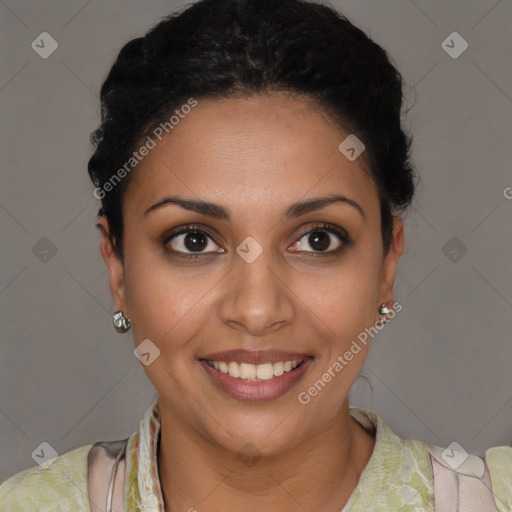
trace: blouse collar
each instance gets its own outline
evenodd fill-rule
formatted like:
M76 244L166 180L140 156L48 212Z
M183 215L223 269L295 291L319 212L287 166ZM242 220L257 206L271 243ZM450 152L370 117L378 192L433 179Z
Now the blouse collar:
M377 414L363 409L351 407L350 414L361 426L375 435L376 440L372 454L361 475L357 486L341 512L365 510L388 503L382 495L382 489L390 490L389 494L398 494L392 500L400 499L403 503L409 501L420 506L420 510L430 511L433 493L431 481L432 478L427 445L418 441L404 441L394 434ZM140 422L138 428L129 438L126 451L125 498L126 509L144 512L164 512L163 497L159 479L157 450L160 437L160 417L157 399L147 410Z

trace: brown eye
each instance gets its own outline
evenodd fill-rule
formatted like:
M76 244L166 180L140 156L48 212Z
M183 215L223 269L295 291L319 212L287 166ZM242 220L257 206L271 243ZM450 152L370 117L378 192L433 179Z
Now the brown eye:
M348 235L343 229L328 225L323 225L314 227L302 235L300 239L294 244L294 252L315 252L331 254L338 252L339 248L349 243ZM308 245L312 250L307 249Z
M167 236L164 242L164 246L168 249L170 245L170 251L185 256L193 256L191 257L217 252L224 252L216 243L210 235L206 231L188 226L186 226L177 231Z
M182 242L186 249L194 252L196 251L200 252L206 248L208 244L207 236L205 234L198 232L191 232L186 234Z

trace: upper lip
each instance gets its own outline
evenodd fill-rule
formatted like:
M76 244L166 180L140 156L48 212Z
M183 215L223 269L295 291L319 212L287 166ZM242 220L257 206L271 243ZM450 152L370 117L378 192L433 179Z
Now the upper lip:
M313 357L305 353L295 353L276 350L268 350L252 351L237 349L239 350L229 350L211 353L199 358L203 360L230 362L246 363L256 365L264 363L271 363L291 361L299 361L307 357Z

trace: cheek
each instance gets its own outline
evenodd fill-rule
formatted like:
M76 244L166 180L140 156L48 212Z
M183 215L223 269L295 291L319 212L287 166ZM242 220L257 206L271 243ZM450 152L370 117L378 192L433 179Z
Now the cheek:
M194 289L194 284L184 278L182 273L163 269L162 264L149 263L133 259L125 277L129 285L127 289L127 299L133 319L132 328L134 343L136 347L148 338L159 350L159 354L151 364L143 366L143 370L156 389L163 394L165 390L174 389L173 395L178 396L180 389L180 383L187 380L191 355L194 351L190 343L202 323L197 318L197 302L204 293Z
M298 398L300 404L308 404L313 414L319 422L328 421L338 409L337 405L348 395L350 389L360 373L366 359L372 338L368 334L377 317L376 302L378 298L378 271L373 263L362 258L354 258L329 275L320 279L314 279L303 292L309 295L310 299L307 304L309 318L316 323L317 341L321 347L316 369L311 379L302 386Z
M157 344L161 344L166 336L170 334L179 320L193 307L193 297L198 295L194 292L193 283L186 279L186 273L173 270L163 257L149 251L134 250L127 251L125 273L126 297L130 312L134 320L132 327L136 343L140 340L147 338L154 340L159 340Z
M217 284L221 276L210 268L206 268L201 271L194 270L193 266L181 266L166 259L161 252L146 249L132 249L126 256L126 296L132 321L132 329L135 345L146 339L150 339L159 348L167 366L175 368L183 363L187 364L195 349L194 340L199 339L201 330L208 320L214 307L212 303L212 290ZM175 357L179 352L181 357Z
M310 276L297 281L297 289L301 298L329 330L338 343L346 341L348 337L356 336L366 327L373 324L377 317L377 306L379 287L379 269L378 262L358 256L360 251L354 252L342 262L343 263L320 275Z

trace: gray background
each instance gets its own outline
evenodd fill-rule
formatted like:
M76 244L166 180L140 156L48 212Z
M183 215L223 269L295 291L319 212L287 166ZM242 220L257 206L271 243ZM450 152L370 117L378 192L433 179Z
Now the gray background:
M512 442L511 324L512 312L512 200L504 196L512 182L510 155L512 127L511 2L507 0L393 0L354 0L333 2L352 21L387 49L406 80L406 128L414 134L413 158L424 181L406 222L406 249L398 270L396 293L404 308L375 340L364 370L373 387L360 378L352 392L352 404L376 410L399 435L445 446L455 440L468 450L482 455L488 447ZM113 307L94 222L99 202L93 196L85 165L91 154L89 135L99 122L99 88L120 47L131 38L139 36L180 3L168 1L1 0L0 11L3 62L0 83L2 161L0 199L1 248L0 253L0 481L34 464L31 452L45 440L61 454L94 441L126 438L134 431L143 413L157 395L134 354L132 337L116 335L111 326ZM42 59L30 46L42 31L48 31L60 46L48 59ZM455 30L469 43L469 48L455 60L440 45ZM57 247L57 254L37 252L45 236Z

